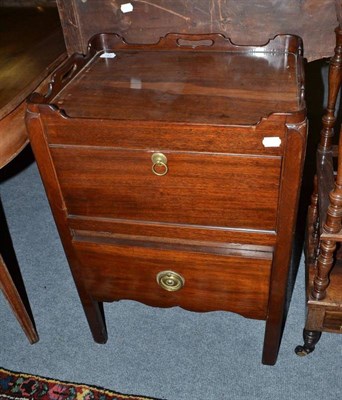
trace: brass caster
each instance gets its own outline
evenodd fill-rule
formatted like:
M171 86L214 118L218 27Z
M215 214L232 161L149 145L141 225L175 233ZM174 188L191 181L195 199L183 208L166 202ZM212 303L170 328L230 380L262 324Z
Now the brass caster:
M295 352L297 356L302 357L306 356L312 352L313 352L314 348L310 349L306 347L300 345L295 348Z

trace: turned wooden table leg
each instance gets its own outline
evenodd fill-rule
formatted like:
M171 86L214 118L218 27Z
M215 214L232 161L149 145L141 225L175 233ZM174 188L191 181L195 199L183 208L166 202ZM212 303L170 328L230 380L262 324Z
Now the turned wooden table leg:
M324 116L322 118L322 129L320 133L320 141L319 145L318 150L323 152L327 151L331 149L332 142L332 138L334 135L334 126L336 121L335 114L336 102L338 93L340 88L341 80L342 54L342 28L338 27L335 31L336 35L336 45L335 49L334 54L330 62L329 68L328 95L328 100L327 105Z
M34 324L28 313L21 297L17 289L7 268L1 255L0 256L0 287L3 292L13 311L17 319L31 344L36 343L39 339Z
M330 236L341 232L342 208L342 135L340 134L339 141L337 175L333 189L329 195L329 205L326 214L326 219L320 237L320 241L318 245L318 254L316 267L311 290L308 294L309 300L323 300L326 296L326 291L329 285L329 276L334 264L334 253L336 249L336 241ZM336 41L335 54L331 60L329 69L328 100L326 111L322 119L322 127L318 153L321 158L322 162L327 154L332 152L332 138L334 134L334 128L336 120L335 112L337 96L341 86L342 56L342 30L340 26L335 30L336 36ZM314 349L321 336L321 331L315 330L304 329L303 335L304 339L304 346L297 346L295 350L296 354L302 356L311 353ZM306 326L310 325L311 314L308 312ZM308 247L307 251L309 255L312 255L312 248Z
M310 204L308 208L307 225L306 237L305 252L306 263L312 264L316 262L318 255L319 233L319 225L318 202L318 194L317 179L317 175L315 175L314 180L314 185L312 196L311 194Z
M297 346L295 350L295 353L299 356L305 356L309 354L314 351L315 347L319 340L321 336L321 332L319 331L311 331L304 329L303 332L303 336L304 342L303 346Z
M331 140L336 119L335 116L335 111L337 95L341 85L342 55L342 30L340 27L335 30L336 34L337 45L335 49L335 54L331 61L329 71L329 87L328 102L326 112L322 119L323 127L321 133L321 138L319 151L324 151L331 148ZM334 258L333 254L336 248L336 241L332 240L327 240L321 239L320 252L318 257L316 273L314 279L313 287L311 293L312 298L318 300L324 299L326 295L326 290L329 284L329 274L333 265ZM337 233L341 230L342 207L342 157L339 157L338 161L337 176L334 189L329 195L330 203L327 212L326 220L323 229L323 233L332 234ZM339 147L339 154L342 154L342 139L340 134Z

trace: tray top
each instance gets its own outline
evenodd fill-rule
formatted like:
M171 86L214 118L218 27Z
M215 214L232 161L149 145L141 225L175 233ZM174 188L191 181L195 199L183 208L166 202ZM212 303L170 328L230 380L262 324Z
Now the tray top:
M126 44L115 49L107 49L95 52L80 70L50 101L72 118L92 118L179 122L183 123L228 124L249 125L258 123L262 117L266 117L272 113L292 113L303 109L302 80L297 54L283 51L258 48L252 52L250 48L241 49L237 46L228 46L225 51L223 45L217 45L213 50L208 46L191 47L187 45L185 51L163 48L162 52L155 46L131 46ZM220 36L218 42L227 40ZM68 76L69 72L65 72L63 76Z

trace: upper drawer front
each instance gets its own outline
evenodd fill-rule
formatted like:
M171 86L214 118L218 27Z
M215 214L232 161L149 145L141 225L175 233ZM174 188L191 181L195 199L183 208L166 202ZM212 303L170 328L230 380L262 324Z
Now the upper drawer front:
M275 157L197 153L169 152L158 149L166 155L169 170L165 176L156 176L152 171L151 151L141 150L132 151L107 148L63 146L52 146L51 151L64 197L68 213L72 215L77 215L121 219L223 227L231 227L270 230L275 230L281 163L281 158Z

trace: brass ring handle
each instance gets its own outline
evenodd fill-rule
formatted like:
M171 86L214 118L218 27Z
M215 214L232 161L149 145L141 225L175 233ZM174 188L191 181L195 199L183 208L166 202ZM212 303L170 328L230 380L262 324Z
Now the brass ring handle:
M158 162L153 164L152 166L152 170L155 175L159 176L163 176L167 174L168 170L168 168L166 164L160 161ZM163 171L162 172L158 172L156 169L156 167L163 167Z
M168 171L167 160L166 156L164 154L160 153L153 153L151 158L153 163L152 168L153 173L158 176L162 176L166 175ZM160 173L157 169L157 167L162 167L162 171Z
M171 291L177 291L181 289L184 285L185 283L185 279L179 274L173 271L161 271L156 275L157 282L164 290Z

